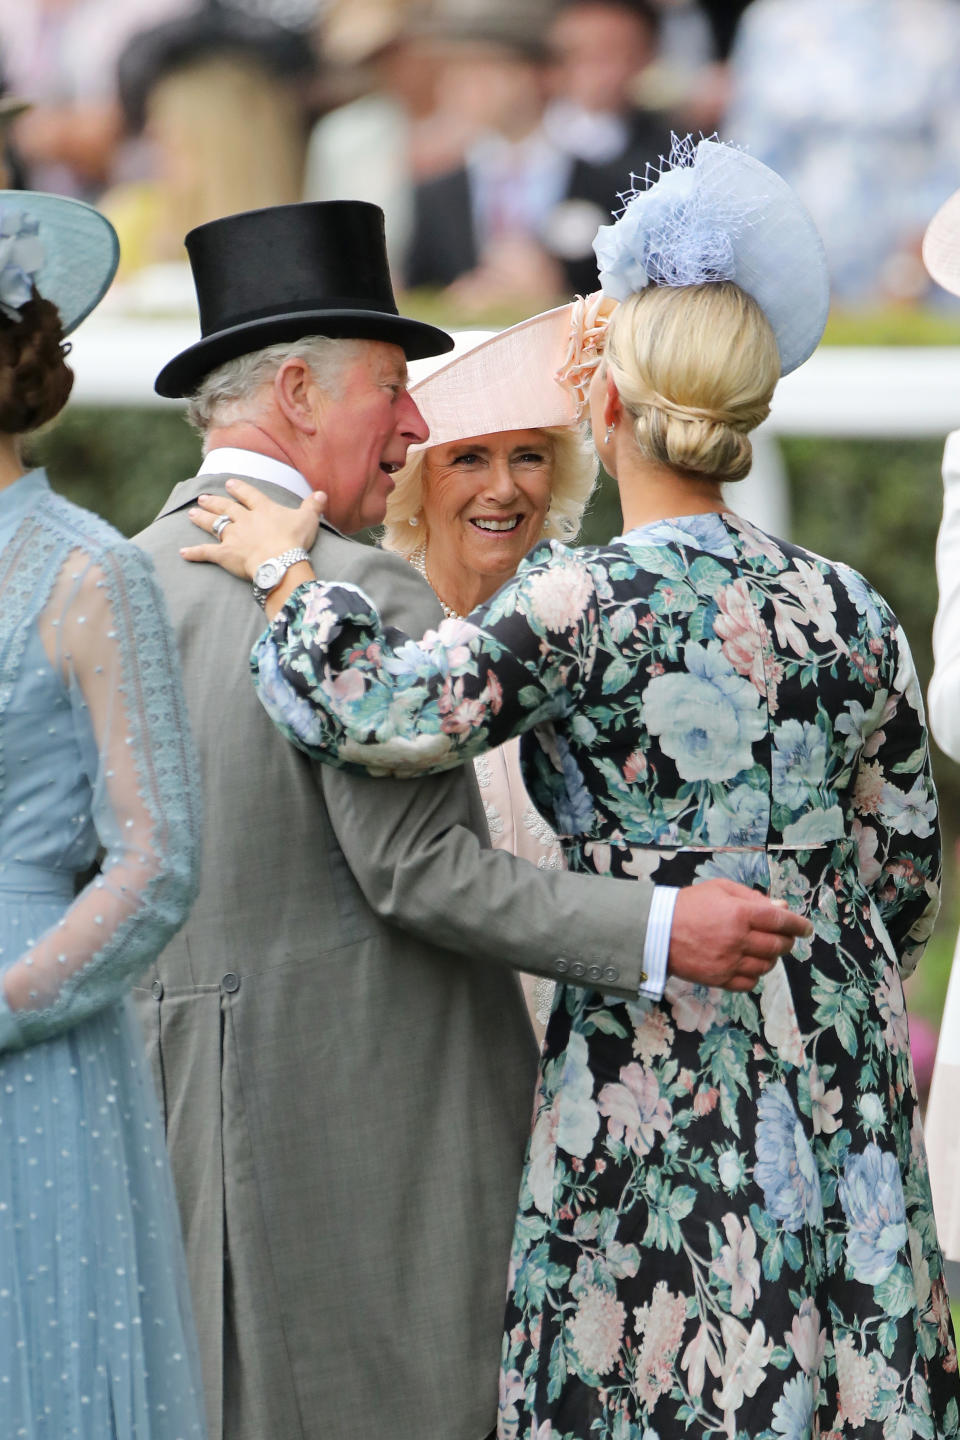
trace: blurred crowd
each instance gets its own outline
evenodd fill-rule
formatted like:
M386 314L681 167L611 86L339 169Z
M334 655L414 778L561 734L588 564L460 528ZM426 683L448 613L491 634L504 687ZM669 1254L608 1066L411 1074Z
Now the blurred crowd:
M121 283L132 303L176 305L186 291L182 238L188 229L221 214L303 199L367 198L385 208L391 259L399 287L441 290L459 315L541 306L597 287L591 241L632 183L669 148L670 132L720 132L778 170L804 198L825 239L836 303L849 306L922 303L931 298L918 247L925 222L960 181L960 0L364 0L18 0L0 7L0 136L6 183L83 197L105 209L122 237Z

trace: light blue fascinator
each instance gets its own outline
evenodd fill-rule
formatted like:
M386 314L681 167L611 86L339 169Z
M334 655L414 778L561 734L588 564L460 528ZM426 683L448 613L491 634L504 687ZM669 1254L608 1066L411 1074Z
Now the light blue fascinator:
M829 280L824 247L811 217L783 178L739 148L714 138L673 137L670 156L657 168L648 166L642 187L622 196L626 207L613 225L601 227L594 242L603 293L620 301L650 285L682 286L730 280L752 296L763 310L776 336L783 374L791 372L810 356L823 334L829 307Z
M21 307L29 300L34 286L40 295L57 306L65 335L73 331L98 303L114 278L119 258L119 243L112 225L101 213L79 201L56 195L26 191L0 190L0 312L17 321Z

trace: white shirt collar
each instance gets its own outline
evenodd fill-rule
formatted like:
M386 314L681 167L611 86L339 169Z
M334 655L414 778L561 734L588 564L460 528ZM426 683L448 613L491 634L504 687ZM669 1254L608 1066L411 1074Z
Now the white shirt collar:
M237 447L222 447L212 448L205 456L197 474L235 475L240 478L258 479L280 486L303 499L311 495L312 490L304 476L293 467L261 453Z

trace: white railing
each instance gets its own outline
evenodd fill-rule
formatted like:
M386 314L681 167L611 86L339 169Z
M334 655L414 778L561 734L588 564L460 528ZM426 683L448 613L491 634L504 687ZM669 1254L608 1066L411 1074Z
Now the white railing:
M823 347L809 361L779 384L769 425L776 433L845 436L939 436L960 425L960 347L899 348ZM154 395L153 380L164 363L199 337L196 325L184 320L130 318L112 315L92 317L76 335L73 362L77 378L73 403L93 405L171 404Z

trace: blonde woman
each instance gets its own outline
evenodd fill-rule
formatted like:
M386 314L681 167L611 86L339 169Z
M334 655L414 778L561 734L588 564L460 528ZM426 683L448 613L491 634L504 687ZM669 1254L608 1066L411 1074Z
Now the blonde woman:
M599 547L539 546L489 604L417 641L384 628L368 599L351 587L308 583L267 603L274 622L254 649L260 698L279 727L318 759L408 772L458 763L528 729L523 771L535 803L559 832L569 868L682 888L725 877L783 899L812 919L812 933L751 989L736 995L669 979L660 1002L563 985L554 1004L541 1058L538 1104L521 1187L503 1339L499 1437L772 1436L950 1434L957 1428L956 1352L933 1221L901 982L917 963L936 914L940 843L921 703L907 642L884 600L857 573L761 532L729 508L721 488L750 469L750 432L766 417L778 378L813 351L826 320L828 288L822 247L807 214L774 172L729 146L704 141L678 146L673 166L597 238L603 289L620 302L588 394L594 441L620 492L625 532ZM256 559L259 506L228 505L224 547Z
M575 400L553 382L553 374L564 358L574 306L564 306L513 328L506 337L474 337L454 358L431 362L432 373L412 386L411 393L431 430L431 443L412 452L388 500L381 545L404 557L424 576L439 598L446 616L463 616L489 599L514 573L527 552L546 536L572 543L599 472L596 455L581 429ZM553 831L528 797L520 771L519 740L512 740L474 761L493 847L507 850L546 870L563 867L562 849ZM552 981L520 976L538 1041L542 1039L554 992ZM502 365L505 344L528 383L518 391L514 368ZM478 396L482 396L482 422L490 429L476 435Z

